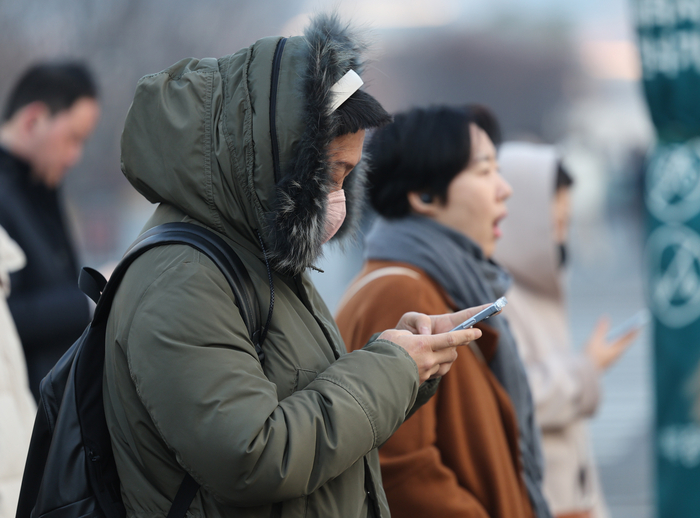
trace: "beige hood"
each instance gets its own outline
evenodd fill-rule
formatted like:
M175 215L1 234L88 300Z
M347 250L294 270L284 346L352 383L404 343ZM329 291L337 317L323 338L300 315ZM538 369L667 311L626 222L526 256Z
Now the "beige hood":
M512 185L513 193L508 203L508 216L501 224L503 235L497 246L495 259L511 273L516 283L538 293L557 298L562 297L562 274L559 265L559 252L553 240L553 225L552 204L555 187L557 166L559 159L554 146L526 143L510 142L502 145L499 152L499 158L501 174Z

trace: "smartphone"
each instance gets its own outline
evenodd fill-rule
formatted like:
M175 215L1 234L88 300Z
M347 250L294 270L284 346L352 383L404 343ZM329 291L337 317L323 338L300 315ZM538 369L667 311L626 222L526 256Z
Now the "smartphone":
M640 330L649 323L651 319L649 309L642 309L625 321L609 331L606 338L609 341L614 341L622 337L631 331Z
M501 311L507 303L506 297L501 297L488 307L466 320L451 330L451 332L470 328L477 323L484 320Z

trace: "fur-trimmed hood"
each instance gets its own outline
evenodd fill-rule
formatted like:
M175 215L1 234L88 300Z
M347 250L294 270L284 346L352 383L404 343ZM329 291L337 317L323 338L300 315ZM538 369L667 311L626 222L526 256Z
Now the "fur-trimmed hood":
M313 19L303 36L287 38L274 37L264 38L232 55L221 58L185 59L159 73L146 76L139 81L122 136L122 171L135 188L151 202L172 204L190 216L236 240L258 249L260 232L274 269L289 274L300 273L318 258L325 235L326 201L330 183L330 168L326 152L338 123L336 114L330 112L330 87L351 69L361 74L363 43L336 16L322 15ZM347 218L337 237L351 235L360 216L364 176L361 162L344 182L347 201Z

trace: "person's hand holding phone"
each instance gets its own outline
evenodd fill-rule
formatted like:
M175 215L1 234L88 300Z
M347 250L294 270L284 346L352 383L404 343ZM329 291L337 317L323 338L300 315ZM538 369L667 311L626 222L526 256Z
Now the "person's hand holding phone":
M635 341L639 334L644 324L630 327L620 334L616 334L612 339L608 337L610 326L608 317L603 317L598 322L589 340L584 349L584 353L588 356L595 366L601 371L607 370L612 364L616 362L631 344Z
M418 366L420 382L445 375L457 357L457 348L477 339L481 336L481 331L477 329L468 329L450 332L455 326L489 306L485 305L474 308L469 308L456 313L437 315L427 315L415 312L410 312L403 315L395 329L384 331L379 337L393 342L405 349Z

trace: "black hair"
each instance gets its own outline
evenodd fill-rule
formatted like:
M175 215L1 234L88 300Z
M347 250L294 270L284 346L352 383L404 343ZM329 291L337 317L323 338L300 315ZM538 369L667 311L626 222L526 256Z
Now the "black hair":
M494 114L489 109L482 105L476 104L465 106L466 109L471 121L484 131L489 137L492 142L495 146L499 146L502 142L502 135L500 126Z
M568 172L560 161L557 166L556 178L555 185L555 192L562 188L568 188L572 186L574 182L573 178Z
M384 126L392 121L392 117L373 96L362 90L358 90L349 97L336 111L337 119L337 124L334 133L334 137L355 133L361 130L365 130Z
M501 142L500 127L494 115L486 108L480 105L469 105L464 107L439 106L427 108L416 108L395 115L393 122L376 131L367 145L368 165L367 175L369 186L368 191L370 203L379 214L387 218L398 218L407 216L412 211L407 197L409 192L426 193L445 202L448 186L457 175L467 167L471 156L470 124L475 124L486 132L496 146Z
M70 108L79 99L85 97L93 99L97 99L97 88L91 73L84 64L76 62L67 62L65 63L45 63L32 66L23 74L10 93L3 115L3 120L6 121L13 117L15 113L28 104L39 101L45 104L52 115Z

